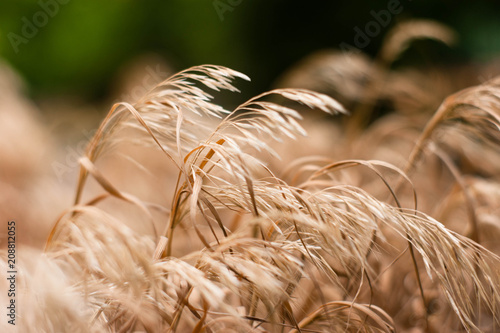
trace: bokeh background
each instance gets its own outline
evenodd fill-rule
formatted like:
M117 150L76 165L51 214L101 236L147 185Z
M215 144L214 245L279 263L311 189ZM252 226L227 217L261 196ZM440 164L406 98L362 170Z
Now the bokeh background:
M95 0L1 0L0 5L0 56L16 69L26 81L27 94L36 100L50 96L70 96L85 101L101 101L109 96L116 87L120 71L142 54L153 54L162 58L175 71L191 66L206 63L224 65L246 73L254 81L243 90L247 97L268 89L283 71L303 57L318 49L338 47L341 42L352 44L356 26L362 28L373 18L369 12L386 9L390 0L352 1L315 1L279 0L275 1L255 0L120 0L101 1ZM423 42L412 50L425 49L426 61L443 63L487 60L496 56L500 50L500 39L495 32L500 30L500 1L419 1L401 0L402 13L392 16L391 23L362 50L375 56L385 33L395 22L411 18L433 18L454 28L460 37L459 43L451 50L436 43ZM54 1L58 6L56 13L30 38L16 47L12 45L12 32L20 37L27 20L32 23L37 19L43 24L43 17L33 17Z

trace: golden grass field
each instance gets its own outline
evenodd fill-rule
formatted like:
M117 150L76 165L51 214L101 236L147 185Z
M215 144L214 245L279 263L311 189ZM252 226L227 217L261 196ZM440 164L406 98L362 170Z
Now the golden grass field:
M470 77L484 75L479 69L470 74L445 74L437 68L394 70L390 66L414 39L429 38L451 44L455 35L444 26L431 21L415 21L398 25L388 34L377 59L327 49L309 57L277 79L276 89L261 94L230 110L213 101L219 90L237 91L238 82L249 77L229 68L212 65L195 66L170 76L137 100L114 104L87 141L76 166L60 180L54 174L54 161L70 152L44 121L36 107L22 95L15 73L3 65L0 108L1 214L4 221L17 221L17 327L19 332L474 332L498 332L500 323L500 78L471 83ZM382 100L393 110L375 116L375 106ZM2 246L1 272L7 272L7 251ZM13 330L4 318L0 324L2 332ZM0 293L1 306L8 302L6 293ZM94 118L74 121L93 125ZM2 277L0 286L7 291L8 283Z

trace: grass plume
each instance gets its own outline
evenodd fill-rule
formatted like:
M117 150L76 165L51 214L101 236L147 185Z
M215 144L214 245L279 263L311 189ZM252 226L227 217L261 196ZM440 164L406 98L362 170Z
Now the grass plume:
M191 68L174 75L157 86L135 104L119 103L113 105L79 161L81 166L73 207L62 213L51 230L37 273L22 272L26 301L38 294L39 308L27 306L21 324L25 331L36 331L34 324L47 331L56 331L71 321L73 331L146 332L320 332L345 331L392 332L410 326L384 298L399 298L393 303L404 313L406 305L423 296L425 304L419 328L430 331L439 329L438 319L445 318L451 327L460 327L468 331L494 331L500 324L500 258L475 241L450 229L427 213L417 210L419 163L425 154L440 157L466 194L464 201L479 198L470 211L475 215L477 207L490 207L476 194L487 189L461 175L446 151L433 149L429 142L438 143L436 131L450 125L470 137L483 140L493 147L498 146L498 79L460 92L446 99L424 129L404 168L381 160L304 158L280 170L273 170L260 156L277 154L272 141L301 140L307 133L300 123L302 115L288 104L276 104L276 97L330 114L348 113L343 106L331 97L304 89L277 89L258 95L230 111L214 103L207 89L237 91L231 80L238 78L248 79L245 75L221 66L205 65ZM112 182L102 167L115 157L114 153L130 145L152 149L153 158L161 158L170 166L157 172L157 177L173 179L174 186L163 189L171 194L171 202L150 202ZM138 233L121 221L117 212L104 203L117 201L123 211L135 211L136 226L153 226L150 232ZM44 291L60 278L62 292L55 294ZM139 172L128 176L126 182L145 183ZM86 187L94 180L103 190L96 194ZM442 309L434 315L430 305L442 301ZM55 315L44 315L48 308L66 309ZM482 222L478 219L475 233L480 233Z

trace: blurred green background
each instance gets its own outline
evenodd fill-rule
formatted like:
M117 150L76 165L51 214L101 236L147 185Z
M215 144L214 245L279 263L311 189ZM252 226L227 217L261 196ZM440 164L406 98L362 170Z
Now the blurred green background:
M161 55L177 70L204 63L224 65L246 73L253 81L245 93L252 95L269 88L276 77L288 67L311 52L323 48L335 48L342 42L353 44L355 26L362 27L373 18L369 11L387 9L388 0L340 2L336 1L194 0L39 0L1 0L0 5L0 56L14 67L26 79L30 97L71 94L93 102L107 96L116 71L125 63L141 54L154 52ZM448 61L483 60L494 57L500 50L500 1L421 1L401 0L402 12L392 18L391 25L400 20L411 18L433 18L454 28L460 36L460 41L456 48L443 55L441 50L435 54L436 61L443 57ZM390 27L386 27L362 50L371 55L376 54L385 33ZM34 31L26 28L26 22L39 24ZM33 36L24 39L23 30Z

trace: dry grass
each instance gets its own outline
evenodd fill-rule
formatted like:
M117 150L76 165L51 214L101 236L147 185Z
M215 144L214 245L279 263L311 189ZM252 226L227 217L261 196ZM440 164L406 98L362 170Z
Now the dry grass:
M124 332L290 332L497 331L500 326L500 260L494 235L500 235L498 160L500 113L500 94L498 78L447 97L427 123L415 121L408 110L378 120L370 126L357 118L344 129L330 124L339 133L338 142L317 142L317 146L304 146L306 132L301 125L300 105L330 114L347 113L342 105L326 95L299 88L276 89L258 96L229 111L214 103L207 89L237 91L232 79L249 79L244 75L224 67L207 65L184 70L158 85L135 104L122 103L114 104L80 159L81 166L73 206L63 212L51 230L44 253L20 257L20 326L23 331ZM416 22L397 29L381 52L389 63L415 38L430 37L445 40L450 36L441 26ZM344 100L356 98L358 117L370 112L369 105L384 93L370 84L359 94L344 94ZM292 139L298 140L281 165L267 157L278 155L279 143ZM326 146L333 150L329 157L299 157L301 150L313 154ZM372 77L388 77L388 64L381 68ZM134 166L126 173L116 169L126 164ZM160 162L148 170L148 158ZM328 56L317 61L336 61ZM488 154L478 156L478 149Z

